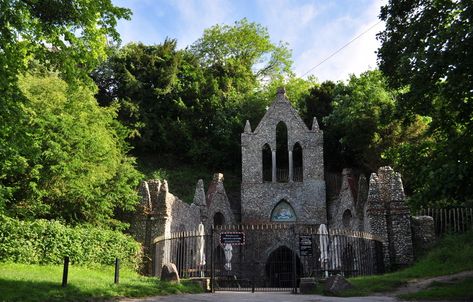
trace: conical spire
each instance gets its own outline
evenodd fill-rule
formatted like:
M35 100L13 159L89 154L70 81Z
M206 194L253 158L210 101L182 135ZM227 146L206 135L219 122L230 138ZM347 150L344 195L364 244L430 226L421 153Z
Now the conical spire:
M201 179L199 179L197 183L194 196L193 203L199 206L206 206L206 202L205 195L203 180Z
M246 122L244 130L245 133L249 133L253 132L251 130L251 126L249 120L246 120Z
M314 116L311 130L314 131L318 131L320 130L318 122L316 117Z

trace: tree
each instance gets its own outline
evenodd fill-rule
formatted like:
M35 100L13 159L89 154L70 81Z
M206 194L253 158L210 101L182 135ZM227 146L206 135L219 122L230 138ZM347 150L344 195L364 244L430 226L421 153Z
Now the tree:
M26 98L19 86L18 79L29 70L40 68L54 70L71 84L81 87L84 82L90 85L89 89L93 89L88 74L95 65L106 56L107 38L111 42L120 40L115 28L117 19L130 17L129 10L113 6L110 0L87 1L83 0L0 0L0 88L1 92L0 125L0 212L10 208L19 201L15 196L21 193L18 185L24 176L27 181L22 184L28 186L30 179L39 179L40 174L31 166L32 154L24 151L35 147L36 142L31 135L31 118L25 108L29 108L30 101ZM37 190L36 182L32 181L28 191ZM27 199L20 198L24 204ZM27 128L18 128L20 124Z
M230 80L224 86L233 87L240 91L254 87L247 85L249 83L254 85L256 80L269 79L275 78L281 75L291 75L291 53L286 44L280 43L276 45L271 42L267 29L257 23L251 22L244 18L233 25L216 25L204 31L204 35L193 44L190 49L199 59L204 67L211 69L215 75L221 75ZM239 75L235 81L230 81L234 75ZM243 82L238 81L239 77L243 79Z
M21 107L19 117L9 133L7 148L16 156L4 159L0 168L1 181L0 187L6 200L5 209L10 215L26 219L37 218L51 218L64 220L69 223L86 222L98 225L110 226L118 223L113 219L114 209L132 210L138 198L135 190L141 175L133 167L134 160L126 155L128 148L124 141L127 130L116 121L115 108L100 108L93 97L94 92L85 86L69 85L54 74L47 72L43 74L20 76L19 87L26 100Z
M403 125L397 117L396 106L396 92L389 89L386 80L379 70L365 72L358 77L351 75L347 84L340 83L335 87L332 106L333 110L324 120L328 134L328 138L339 142L341 149L341 161L344 166L351 166L363 169L368 172L375 172L380 166L391 163L384 153L402 143L417 140L422 132L422 120L417 124L411 124ZM413 127L419 131L413 131Z
M406 150L423 155L416 166L418 183L415 199L424 205L436 200L457 200L463 203L473 199L473 187L464 184L473 182L473 89L473 37L472 33L473 4L469 1L437 1L433 0L417 1L391 1L381 10L381 19L386 21L386 29L378 35L382 44L378 54L380 68L386 75L392 88L402 90L399 107L406 120L411 119L414 114L430 117L429 133L433 140L427 148L424 144L412 145ZM416 156L405 156L411 159Z
M0 24L3 24L0 28L0 87L5 89L14 83L18 73L27 70L29 62L36 60L50 68L57 70L69 81L78 78L88 80L87 74L106 56L107 40L119 41L119 36L115 29L117 18L129 18L130 10L113 6L110 0L99 0L95 1L79 0L0 0Z

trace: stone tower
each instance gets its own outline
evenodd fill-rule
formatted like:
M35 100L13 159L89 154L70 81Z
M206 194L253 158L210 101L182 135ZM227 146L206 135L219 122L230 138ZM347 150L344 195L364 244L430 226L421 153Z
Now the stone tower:
M254 131L248 121L241 136L242 154L241 214L242 223L297 222L295 223L314 224L327 223L323 154L323 133L319 128L315 118L311 129L308 128L285 96L285 90L280 88L274 101Z

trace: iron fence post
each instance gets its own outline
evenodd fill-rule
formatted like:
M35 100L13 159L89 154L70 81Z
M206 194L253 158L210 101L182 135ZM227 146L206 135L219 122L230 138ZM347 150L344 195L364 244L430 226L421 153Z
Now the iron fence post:
M296 273L297 267L296 263L297 257L297 245L298 239L296 235L296 229L294 224L293 226L293 237L294 239L293 244L292 263L292 268L293 290L293 294L296 294L297 292L297 271Z
M210 253L211 269L211 278L210 282L211 292L213 293L215 292L214 285L215 272L214 271L214 227L212 224L211 228L210 241L211 241L210 245L211 249Z

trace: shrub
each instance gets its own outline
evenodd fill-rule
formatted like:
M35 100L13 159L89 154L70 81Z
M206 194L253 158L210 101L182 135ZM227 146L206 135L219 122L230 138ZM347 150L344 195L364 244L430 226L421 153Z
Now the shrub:
M134 268L138 267L140 256L140 245L133 238L118 231L102 229L86 225L81 225L74 227L66 226L57 221L47 220L21 221L0 215L0 261L6 261L30 264L62 264L64 256L69 256L71 263L85 265L95 264L112 265L116 257L120 259L122 265Z

